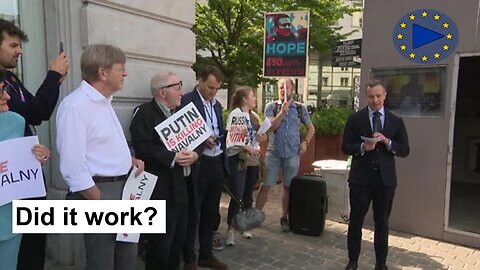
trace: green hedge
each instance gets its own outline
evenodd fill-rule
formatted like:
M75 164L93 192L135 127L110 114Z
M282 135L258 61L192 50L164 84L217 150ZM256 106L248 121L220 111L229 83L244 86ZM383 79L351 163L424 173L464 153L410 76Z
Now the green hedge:
M311 117L312 122L315 127L317 135L324 136L342 134L344 129L345 123L349 115L354 111L349 108L339 107L337 108L327 108L321 109L315 112Z

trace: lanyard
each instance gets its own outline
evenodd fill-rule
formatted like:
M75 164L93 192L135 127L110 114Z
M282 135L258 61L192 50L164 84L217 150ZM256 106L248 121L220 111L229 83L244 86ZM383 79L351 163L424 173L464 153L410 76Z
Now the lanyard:
M205 111L207 115L210 120L212 126L212 130L215 134L214 122L213 118L214 110L212 102L209 102L210 106L210 111L209 111L207 106L204 104Z
M22 102L25 102L26 101L21 88L17 83L14 83L18 86L18 90L8 79L4 81L8 84L9 88L11 88L16 94L20 96Z

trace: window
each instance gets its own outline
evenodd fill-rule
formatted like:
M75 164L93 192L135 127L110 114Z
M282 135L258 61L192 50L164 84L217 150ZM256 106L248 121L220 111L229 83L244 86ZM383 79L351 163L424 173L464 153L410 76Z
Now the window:
M359 18L359 23L358 23L360 28L364 27L363 26L363 18Z
M350 78L342 77L340 81L340 85L343 86L348 86L349 79Z
M328 84L328 77L322 77L322 86L327 86Z
M444 109L444 100L446 72L446 66L440 67L381 69L373 69L370 75L370 78L378 79L382 81L385 86L387 93L387 97L385 101L385 107L402 116L415 116L442 117Z
M341 71L348 71L348 67L341 67Z

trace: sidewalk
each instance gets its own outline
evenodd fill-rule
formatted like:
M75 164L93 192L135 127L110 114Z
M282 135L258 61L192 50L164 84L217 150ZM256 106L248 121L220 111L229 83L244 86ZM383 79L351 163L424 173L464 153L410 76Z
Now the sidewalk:
M266 220L260 227L252 231L254 238L249 240L242 238L240 234L236 233L236 245L232 247L227 247L222 251L215 252L215 256L227 263L232 270L247 269L290 269L343 270L348 261L346 239L347 225L327 220L325 230L321 236L313 237L281 232L279 222L281 214L280 202L281 186L272 187L269 199L265 207ZM390 246L387 264L390 269L401 269L407 270L419 269L426 270L453 269L464 269L471 270L480 269L480 250L470 248L397 232L390 232ZM359 261L359 270L365 270L374 269L375 259L373 244L373 231L369 228L363 230L362 252ZM226 220L229 198L227 194L223 194L221 205L222 222L220 228L221 235L225 235L227 227ZM77 268L62 266L47 260L45 270L77 270ZM139 258L135 270L143 269L143 263Z
M260 227L252 231L254 236L252 240L243 239L240 234L236 234L236 245L215 253L221 260L227 262L231 269L304 269L343 270L348 262L346 241L347 225L327 220L325 230L321 236L317 237L304 236L291 233L281 233L279 220L281 215L280 201L281 186L273 187L269 199L265 207L266 220ZM390 269L436 269L480 269L480 250L470 248L397 232L391 232L389 240L390 246L387 264ZM359 269L373 269L375 262L372 227L363 230L362 250L359 261ZM222 222L220 230L221 234L225 236L226 228L226 218L229 199L228 194L223 194L221 205Z

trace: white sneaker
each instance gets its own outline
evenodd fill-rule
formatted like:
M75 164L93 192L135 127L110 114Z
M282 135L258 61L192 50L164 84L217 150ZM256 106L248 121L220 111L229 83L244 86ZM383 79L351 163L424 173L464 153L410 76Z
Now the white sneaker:
M225 244L227 246L233 246L235 245L235 241L234 230L232 229L228 230L227 229Z
M252 239L253 236L251 232L247 231L244 231L242 235L243 238L248 239Z

